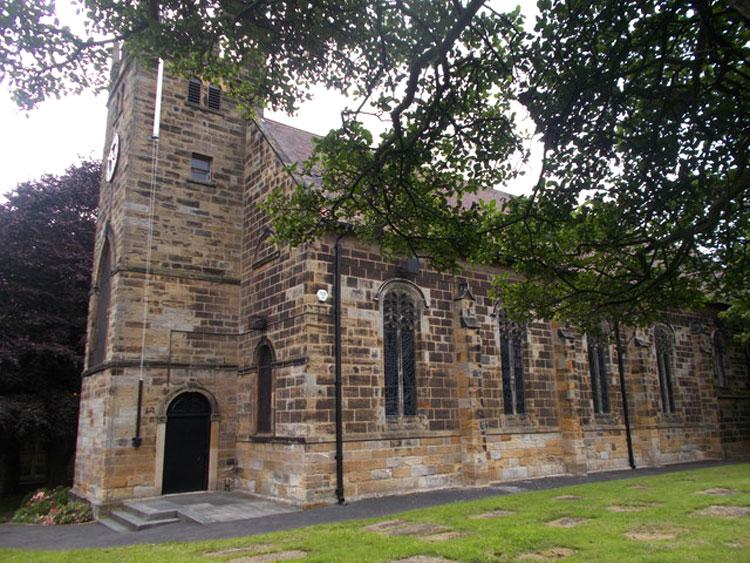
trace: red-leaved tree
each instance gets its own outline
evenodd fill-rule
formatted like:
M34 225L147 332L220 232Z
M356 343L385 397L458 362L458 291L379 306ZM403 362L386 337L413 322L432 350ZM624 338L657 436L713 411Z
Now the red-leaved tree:
M101 167L98 162L85 161L67 169L62 176L45 175L39 180L19 184L7 197L6 203L0 205L0 449L5 455L6 488L15 488L19 471L17 453L23 441L40 440L47 454L47 484L65 481L65 469L74 451L89 290Z

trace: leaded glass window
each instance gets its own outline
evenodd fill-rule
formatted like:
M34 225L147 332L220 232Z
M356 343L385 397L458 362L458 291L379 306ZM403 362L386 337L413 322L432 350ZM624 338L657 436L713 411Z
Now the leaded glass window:
M589 370L590 374L594 409L594 413L606 413L610 412L607 379L607 366L606 345L601 339L587 334Z
M675 412L675 406L673 384L674 339L672 333L669 328L664 325L656 325L654 329L654 336L657 360L657 366L662 408L663 412L670 413Z
M725 335L719 330L716 330L713 335L714 361L714 367L719 387L725 387L727 384L726 369L726 364L727 340Z
M107 353L107 347L110 309L111 277L112 259L109 238L106 238L104 244L101 255L98 274L98 289L96 303L96 313L93 339L91 341L90 362L90 367L97 366L105 361Z
M272 406L273 392L272 369L272 353L269 346L263 344L258 353L258 379L257 400L257 433L268 433L272 432Z
M501 311L498 316L502 375L504 410L505 414L521 414L526 412L525 397L524 363L523 359L524 343L526 339L526 326L510 321L505 312Z
M417 407L415 356L415 333L417 326L417 305L412 295L404 290L396 289L387 293L383 301L384 350L385 364L385 407L387 416L409 416L416 415Z

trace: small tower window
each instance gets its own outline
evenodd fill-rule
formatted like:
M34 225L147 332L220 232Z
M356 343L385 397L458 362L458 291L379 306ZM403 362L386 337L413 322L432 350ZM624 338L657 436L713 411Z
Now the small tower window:
M198 182L206 183L210 183L212 179L211 169L212 161L211 157L206 156L193 152L191 160L191 179Z
M188 81L188 90L187 97L188 103L208 108L214 110L219 110L221 106L221 89L217 86L209 84L204 91L204 83L198 78L193 78Z
M195 78L189 80L188 87L188 102L193 104L200 105L201 101L201 96L202 84L200 80Z
M208 90L208 94L207 105L210 109L219 110L221 101L221 92L220 88L209 84Z

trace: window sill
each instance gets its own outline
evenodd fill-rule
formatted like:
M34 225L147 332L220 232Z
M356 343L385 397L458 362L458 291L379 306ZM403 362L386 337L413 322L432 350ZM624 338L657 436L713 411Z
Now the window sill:
M218 110L211 108L205 106L201 104L197 104L186 100L185 103L186 106L192 109L198 110L202 112L220 116L224 115L223 114L222 110Z
M186 178L186 182L190 183L203 186L216 187L217 185L215 182L211 181L212 182L207 182L199 180L197 180L193 178Z
M256 434L252 435L237 436L237 441L255 443L269 443L292 444L304 444L308 442L305 437L291 437L277 436L270 434Z

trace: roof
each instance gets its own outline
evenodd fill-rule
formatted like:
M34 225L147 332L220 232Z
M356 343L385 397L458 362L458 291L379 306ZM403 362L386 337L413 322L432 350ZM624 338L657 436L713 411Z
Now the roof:
M263 133L272 146L282 162L286 165L305 162L315 147L314 139L321 138L312 133L287 125L263 117L258 119L258 123ZM496 189L486 189L473 193L465 193L463 197L463 205L468 208L474 202L494 200L501 204L512 199L512 195ZM317 177L304 177L305 181L316 183L321 180Z
M309 132L274 121L264 118L259 118L259 124L261 129L285 165L304 162L309 157L313 150L315 145L313 140L320 137Z

